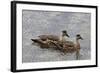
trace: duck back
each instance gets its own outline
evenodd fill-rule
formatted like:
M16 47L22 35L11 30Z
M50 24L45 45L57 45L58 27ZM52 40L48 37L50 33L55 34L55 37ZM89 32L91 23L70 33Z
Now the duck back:
M44 40L44 41L48 39L51 40L58 41L59 39L59 37L55 35L39 35L41 36L37 36L42 40Z

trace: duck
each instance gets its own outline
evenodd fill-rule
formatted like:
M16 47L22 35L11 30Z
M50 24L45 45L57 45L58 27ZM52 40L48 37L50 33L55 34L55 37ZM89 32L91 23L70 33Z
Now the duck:
M53 41L51 41L55 45L57 49L59 49L61 52L63 52L65 55L66 53L73 53L73 52L76 52L76 60L79 59L79 53L81 48L80 46L80 42L79 42L80 39L83 40L83 39L80 34L78 34L76 36L75 42L74 41L65 41L62 44L60 42L53 42ZM60 43L60 44L59 44ZM60 45L61 44L61 45Z
M48 40L57 41L64 41L65 39L66 38L64 37L69 38L69 36L66 30L63 30L61 36L53 35L42 35L38 36L40 39L44 41L48 39Z
M38 39L30 39L35 43L36 43L42 48L56 48L58 47L54 44L56 43L57 44L61 46L64 41L65 41L65 37L67 37L68 39L69 36L66 30L64 30L63 29L62 34L60 37L56 35L43 35L37 36L40 38ZM60 43L57 43L58 42ZM54 42L55 42L55 43L54 43Z

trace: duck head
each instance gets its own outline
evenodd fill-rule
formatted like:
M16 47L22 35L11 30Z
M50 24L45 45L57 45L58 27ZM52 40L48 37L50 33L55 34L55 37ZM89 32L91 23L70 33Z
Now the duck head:
M63 30L62 33L63 37L64 36L70 37L69 36L66 30Z
M77 34L76 37L77 40L81 39L82 40L84 39L79 35L81 34Z

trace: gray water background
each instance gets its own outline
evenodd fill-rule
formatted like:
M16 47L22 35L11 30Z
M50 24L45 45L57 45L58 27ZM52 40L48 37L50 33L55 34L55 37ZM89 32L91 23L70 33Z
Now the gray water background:
M90 52L91 54L91 48L90 46L91 38L90 34L91 36L91 14L89 13L73 12L60 12L54 11L56 12L52 11L43 11L27 10L23 10L22 13L22 61L23 63L36 62L40 62L57 61L61 61L74 60L76 59L75 54L76 53L68 53L64 55L59 51L51 49L41 49L41 48L37 46L32 44L33 42L29 39L36 38L37 38L38 35L47 34L52 34L60 36L58 35L60 35L62 30L67 30L69 35L70 35L71 38L75 37L76 34L80 34L83 38L85 40L81 40L80 42L81 46L80 55L80 60L84 60L92 58L91 57Z

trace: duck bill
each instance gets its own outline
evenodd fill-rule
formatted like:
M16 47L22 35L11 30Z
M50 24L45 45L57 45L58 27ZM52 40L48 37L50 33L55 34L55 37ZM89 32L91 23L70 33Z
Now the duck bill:
M71 37L67 34L66 35L67 37Z
M84 38L80 37L81 40L84 40L82 39Z

